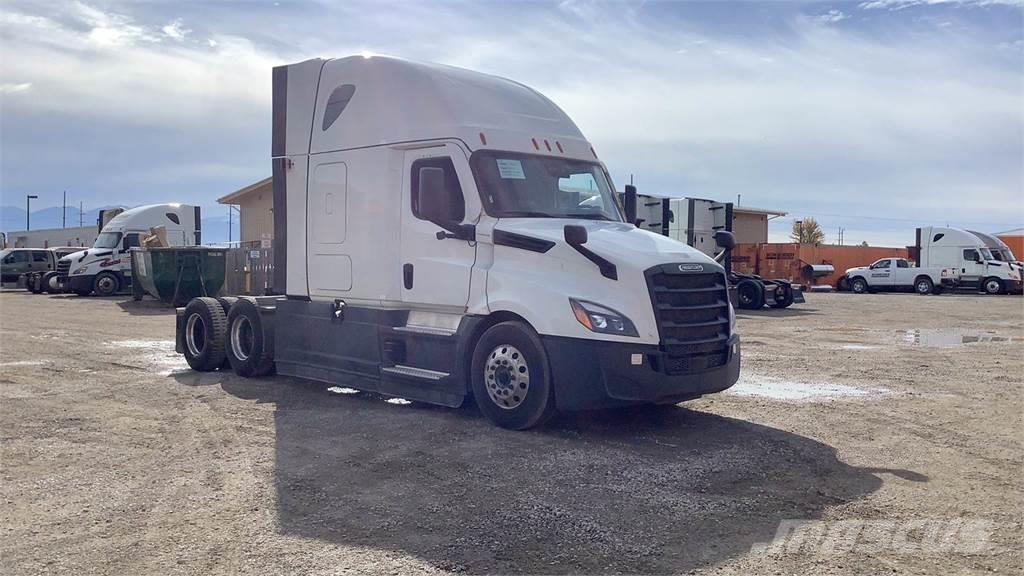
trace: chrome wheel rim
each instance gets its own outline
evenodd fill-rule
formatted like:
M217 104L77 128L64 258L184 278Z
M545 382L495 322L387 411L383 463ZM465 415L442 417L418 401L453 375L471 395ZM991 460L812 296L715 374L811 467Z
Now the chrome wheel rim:
M500 408L508 410L515 409L525 400L529 390L530 371L524 355L515 347L507 344L502 344L494 348L487 357L484 368L484 377L485 387L492 402Z
M987 292L994 294L999 292L1000 286L998 282L994 280L990 280L990 281L986 283L985 287Z
M191 356L195 357L200 355L205 345L205 324L201 316L197 313L193 313L187 320L186 329L186 346Z
M927 282L925 281L920 281L917 286L918 292L924 294L930 292L930 288Z
M853 291L856 293L860 293L864 291L864 284L861 282L854 282L852 286Z
M113 279L109 276L103 276L98 280L97 285L97 290L102 293L106 293L113 292L115 284Z
M239 316L232 325L231 334L231 345L233 353L237 359L244 361L247 360L252 351L253 343L253 335L251 322L244 316Z

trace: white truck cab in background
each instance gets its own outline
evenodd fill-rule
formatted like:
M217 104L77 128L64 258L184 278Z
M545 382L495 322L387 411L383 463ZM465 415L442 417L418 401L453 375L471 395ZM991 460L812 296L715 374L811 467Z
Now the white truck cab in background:
M956 269L960 287L980 290L990 294L1021 291L1021 268L1014 263L1002 261L995 256L980 234L961 229L938 227L924 227L917 229L916 249L920 265L924 267L950 267ZM1013 257L1007 246L1006 251L1008 257Z
M225 310L215 299L196 299L178 313L178 348L195 369L208 370L222 366L225 353L239 375L281 374L456 407L472 396L485 415L498 425L519 430L540 424L555 411L645 403L674 403L729 388L739 378L740 350L723 267L690 246L627 224L605 167L573 121L543 94L513 81L462 69L385 57L316 59L274 69L272 150L275 233L275 287L282 297L240 298Z
M58 262L58 281L64 291L84 296L93 293L103 296L113 295L131 286L131 248L140 246L142 239L149 235L152 228L162 225L166 231L168 243L173 246L188 246L201 244L201 230L200 207L175 203L142 206L126 210L116 215L105 224L92 247L66 256Z
M882 258L869 265L847 269L845 273L851 291L855 293L866 293L872 291L884 291L911 290L924 295L935 293L955 286L957 277L955 269L950 267L917 267L904 258Z

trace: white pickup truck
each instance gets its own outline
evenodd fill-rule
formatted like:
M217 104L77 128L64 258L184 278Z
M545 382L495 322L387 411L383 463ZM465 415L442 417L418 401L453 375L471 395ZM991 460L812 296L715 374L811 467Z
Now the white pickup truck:
M914 267L904 258L884 258L864 267L857 267L846 270L845 276L851 291L855 293L866 293L872 291L889 291L912 290L920 294L939 293L942 289L955 287L957 283L956 268L930 267Z

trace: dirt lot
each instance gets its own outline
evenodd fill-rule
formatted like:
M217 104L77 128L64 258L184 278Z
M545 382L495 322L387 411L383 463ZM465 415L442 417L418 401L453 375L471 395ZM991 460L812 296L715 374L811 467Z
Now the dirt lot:
M807 304L790 310L740 314L739 327L744 340L743 380L732 391L682 405L563 416L543 430L515 434L491 426L473 409L454 410L394 402L363 394L335 394L323 387L282 378L244 380L229 373L193 374L173 351L173 312L146 303L0 292L0 429L2 435L0 571L6 574L305 574L510 573L920 574L1018 573L1022 570L1024 301L1017 297L811 294ZM970 519L993 523L988 543L979 551L896 548L751 550L774 537L780 521L789 519L903 521Z

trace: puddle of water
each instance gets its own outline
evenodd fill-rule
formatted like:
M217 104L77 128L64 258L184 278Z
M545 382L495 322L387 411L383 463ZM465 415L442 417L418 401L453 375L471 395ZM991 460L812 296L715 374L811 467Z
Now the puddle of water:
M131 361L141 361L146 364L146 368L154 368L160 376L166 376L189 371L189 367L183 355L175 353L175 342L171 340L120 340L106 343L107 347L132 350Z
M353 394L358 394L359 390L354 389L335 386L330 387L326 390L333 393L348 395Z
M778 400L801 401L813 401L843 398L862 397L887 393L887 389L860 387L850 385L830 383L809 383L797 382L776 378L747 374L741 376L740 380L727 391L737 395L763 397Z
M396 398L390 398L386 400L387 403L397 405L408 405L412 403L412 402L403 398L399 398L395 397Z
M858 344L845 344L840 347L841 349L848 350L871 350L878 349L878 346Z
M982 343L1019 342L1024 341L1024 338L1012 336L995 331L968 330L952 328L950 329L909 329L898 332L898 339L902 344L945 348Z

